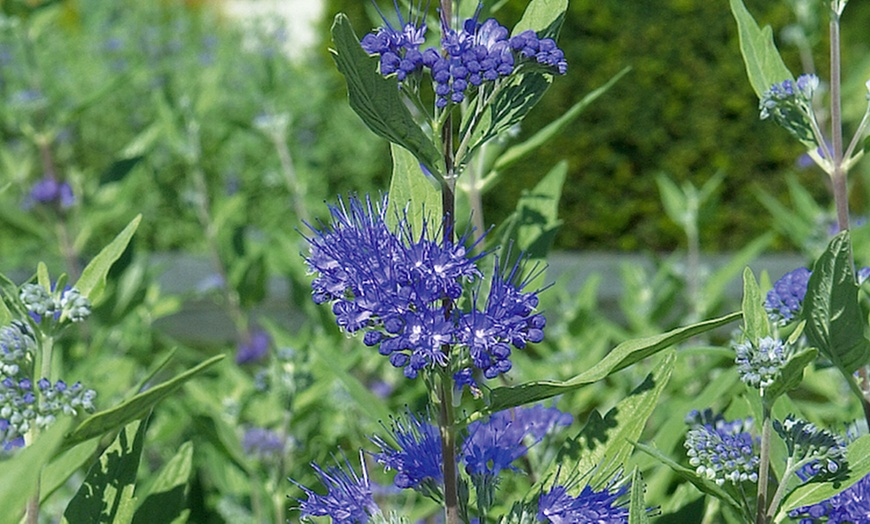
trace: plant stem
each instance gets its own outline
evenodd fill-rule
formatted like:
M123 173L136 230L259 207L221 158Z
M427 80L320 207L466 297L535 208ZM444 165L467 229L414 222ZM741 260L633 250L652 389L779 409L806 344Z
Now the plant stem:
M837 211L838 230L849 230L847 171L844 166L842 126L841 97L841 68L839 11L832 10L830 26L831 96L832 154L833 169L831 173L834 198ZM861 393L861 400L866 422L870 425L870 390L868 390L868 372L865 365L858 369ZM859 131L865 125L863 121ZM850 143L850 153L853 148Z
M42 335L41 340L38 363L38 375L32 378L35 385L42 377L51 380L51 366L53 350L53 336ZM36 492L28 502L26 510L26 524L37 524L39 520L40 500L40 485L39 476L37 479ZM32 445L39 433L39 429L35 423L28 432L26 440L26 445ZM38 396L42 395L41 390L36 388ZM34 372L36 372L36 366L34 366Z
M767 524L768 520L767 515L767 497L768 491L771 442L772 425L771 416L771 407L767 401L762 396L762 411L763 415L760 456L758 483L758 489L756 515L756 524Z
M840 33L838 13L833 12L830 24L830 52L831 68L830 73L831 95L832 157L833 171L831 175L835 203L837 211L838 229L843 230L849 229L848 200L846 173L843 167L843 146L841 100Z
M453 381L448 368L440 374L439 389L439 427L442 440L442 469L444 480L444 503L446 524L459 524L458 483L455 449L456 430L453 409ZM455 173L453 143L453 117L448 113L440 130L445 172L443 174L441 187L442 205L442 239L445 244L453 242L455 218ZM452 19L452 0L440 0L442 27L449 27ZM445 317L450 317L453 302L447 297L443 302ZM449 358L450 346L445 344L441 349Z

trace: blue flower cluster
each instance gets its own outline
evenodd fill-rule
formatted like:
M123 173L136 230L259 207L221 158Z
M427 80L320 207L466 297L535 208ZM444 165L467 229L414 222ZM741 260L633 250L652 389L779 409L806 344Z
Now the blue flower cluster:
M577 497L569 495L566 487L558 485L552 487L550 491L541 494L538 501L537 520L557 524L591 523L602 524L623 524L628 522L629 510L618 500L627 494L630 486L625 484L614 489L608 487L599 491L594 490L591 486L586 485Z
M329 226L321 225L308 240L310 253L306 260L311 271L317 275L312 283L313 297L316 303L330 302L338 325L350 333L365 331L363 342L388 357L393 366L404 368L405 377L414 378L425 368L446 368L449 364L445 347L452 346L467 350L468 361L490 379L511 369L510 347L523 348L528 343L542 341L545 318L533 312L538 303L537 292L523 291L529 280L517 282L521 268L519 263L509 271L498 268L493 275L487 300L482 310L463 312L453 307L445 317L444 301L454 301L463 295L463 285L482 276L475 263L481 256L470 256L464 246L465 237L455 244L432 238L438 234L426 225L415 235L406 217L400 217L394 229L387 225L387 198L376 205L368 197L364 201L353 197L330 208L333 220Z
M311 464L321 482L327 489L327 493L321 495L300 484L293 482L303 490L307 496L307 500L297 499L300 503L299 509L302 518L325 516L331 517L334 524L358 524L368 522L370 517L380 514L380 510L374 500L371 487L361 454L360 459L364 476L359 477L345 458L346 469L339 465L325 469L316 464Z
M468 426L468 435L461 447L460 460L465 463L465 471L471 475L497 476L504 469L515 469L511 463L527 453L530 445L537 443L558 426L568 426L574 421L572 416L557 409L540 406L526 408L519 407L494 413L487 421L476 421ZM393 483L400 488L416 488L428 480L432 480L439 484L443 482L441 437L437 427L421 420L409 413L406 421L394 422L391 430L398 447L393 447L377 436L372 441L381 448L381 453L375 455L375 459L389 469L398 471Z
M23 436L33 427L44 429L51 425L59 414L76 415L79 411L90 412L95 410L94 401L96 394L93 390L87 389L77 382L70 386L60 379L54 383L45 378L40 378L35 385L29 377L36 345L35 338L25 323L15 322L11 325L0 327L0 444L6 450L25 445Z
M757 346L748 340L735 345L737 371L742 381L748 385L757 389L764 389L773 384L790 356L791 348L780 340L768 336L760 339Z
M420 47L425 41L426 24L421 21L405 22L399 13L401 29L396 29L383 17L386 26L364 36L360 44L367 53L379 56L380 73L385 76L395 74L400 82L427 69L431 72L436 98L436 107L443 108L450 103L462 103L470 90L512 74L520 61L534 61L547 67L553 72L564 75L567 70L567 60L552 38L539 38L535 31L528 30L509 38L509 30L491 18L479 23L480 7L474 16L464 21L461 29L442 26L441 49L430 47L421 52Z
M794 519L798 519L799 524L870 524L870 475L866 475L860 480L845 490L822 502L797 508L789 512L789 516Z
M472 475L484 475L497 476L503 469L513 469L512 462L528 453L527 439L531 439L530 445L540 442L544 436L559 426L569 426L573 421L573 417L554 408L546 408L541 405L529 408L517 408L501 411L494 414L486 421L475 421L468 426L468 436L462 445L462 460L465 464L466 472Z
M759 458L755 448L759 440L748 433L753 423L750 419L727 422L721 414L715 415L709 408L702 412L693 409L685 419L690 426L684 445L691 465L695 467L698 475L721 485L727 480L734 484L746 481L757 482Z
M812 272L806 268L798 268L782 276L774 285L772 290L768 292L764 306L770 319L781 325L785 325L796 319L800 313L803 301L806 295L808 282Z
M759 103L760 115L761 119L771 118L802 141L814 143L819 147L813 127L812 101L813 96L819 85L818 76L805 74L798 77L796 81L788 80L772 85L762 96Z
M526 408L520 407L498 412L485 421L478 421L469 425L469 435L464 441L459 459L466 464L466 470L470 475L492 479L505 469L514 469L511 463L528 452L529 446L540 441L557 427L570 425L574 417L555 408L534 406ZM395 470L394 485L402 489L414 489L437 497L443 484L442 457L442 440L438 428L410 412L401 420L394 421L389 429L396 444L392 445L376 435L372 441L381 451L373 454L374 459L388 470ZM368 517L376 513L376 507L371 500L371 490L366 476L360 478L339 468L325 471L313 464L322 482L330 490L326 496L317 495L307 488L300 486L309 498L300 508L303 516L330 516L337 522L368 522ZM576 502L574 506L563 504L565 508L578 508L584 503ZM355 508L349 512L338 512L341 507ZM585 491L579 498L591 501ZM552 515L559 514L554 508Z

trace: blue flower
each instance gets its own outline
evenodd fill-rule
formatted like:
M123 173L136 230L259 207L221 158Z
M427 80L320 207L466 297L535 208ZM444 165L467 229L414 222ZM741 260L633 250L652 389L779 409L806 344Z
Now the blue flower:
M236 364L241 365L256 362L265 357L268 353L271 342L271 338L268 333L260 329L255 329L250 334L248 338L245 342L238 345L235 360Z
M798 268L786 274L775 283L773 288L767 295L764 306L771 320L775 321L782 325L786 325L799 315L807 290L808 282L812 272L806 268Z
M405 419L394 421L390 430L396 443L395 447L376 435L371 441L380 448L380 452L373 455L376 461L381 464L388 470L395 470L394 485L400 489L414 488L435 489L443 483L442 458L442 442L439 429L408 412Z
M330 516L335 524L366 524L372 516L381 513L373 498L372 490L361 455L360 459L362 466L363 475L361 479L345 458L346 470L339 465L325 469L313 462L312 466L320 480L321 484L327 488L327 494L321 495L302 485L293 481L307 496L307 500L297 499L300 503L299 509L302 518L321 516Z
M543 329L547 321L543 315L534 313L538 301L537 292L524 292L524 288L538 274L533 272L524 279L518 282L518 277L522 272L522 264L520 260L507 272L496 262L488 296L483 310L474 309L461 317L458 340L468 348L473 365L483 371L485 377L490 379L510 370L512 365L509 359L511 352L510 345L522 350L529 342L535 343L540 342L544 336Z
M242 446L245 453L262 461L268 461L279 460L283 455L286 447L287 441L286 437L276 432L265 428L257 427L247 428L242 438Z
M758 439L753 437L748 431L752 425L752 419L738 420L727 422L722 415L714 415L709 408L703 412L693 411L687 416L687 422L692 427L687 433L685 444L690 465L695 467L698 475L721 485L727 480L734 484L745 481L757 482L759 459L756 450Z
M505 469L514 469L512 462L527 453L528 449L525 443L526 437L531 437L532 445L542 440L547 433L559 426L569 426L572 422L574 417L555 408L546 408L541 405L527 408L520 407L498 412L492 415L488 421L474 421L468 427L468 436L462 446L462 460L466 465L466 471L472 475L486 475L497 476L499 472Z
M789 512L789 516L795 519L800 519L798 524L820 524L824 522L831 524L870 524L870 473L847 489L820 503L797 508Z
M67 182L60 182L51 176L45 176L34 184L25 203L25 207L31 207L36 204L40 204L49 206L53 206L57 209L66 209L75 204L75 197L71 187Z
M628 522L629 512L618 500L630 490L627 484L615 489L605 488L596 492L591 486L586 485L577 497L569 495L566 487L559 485L555 485L547 492L541 494L538 500L537 520L558 524L590 523L605 524L619 524Z

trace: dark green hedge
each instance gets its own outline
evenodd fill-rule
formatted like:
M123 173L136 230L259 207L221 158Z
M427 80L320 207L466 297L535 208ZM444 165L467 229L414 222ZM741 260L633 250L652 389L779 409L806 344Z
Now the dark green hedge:
M803 152L800 146L774 124L758 119L757 100L748 83L740 53L735 23L727 1L681 0L645 0L598 2L572 0L559 42L569 59L568 77L559 78L524 125L521 137L536 131L628 64L633 70L572 125L568 131L533 157L515 167L502 185L485 199L487 221L497 222L508 214L523 188L531 187L550 165L562 158L569 160L570 172L561 203L561 213L565 223L557 239L557 247L570 249L669 250L682 244L682 233L664 214L653 175L663 171L678 181L691 180L697 187L719 170L727 175L718 206L706 208L702 224L702 245L709 250L734 250L770 228L770 219L753 194L759 187L786 200L785 176ZM785 2L746 1L748 7L760 22L780 29L794 20ZM358 0L332 0L330 12L347 11L360 32L372 24ZM828 199L821 170L797 171L797 177L825 203ZM850 5L844 35L867 19L867 5ZM512 1L497 14L507 26L516 22L526 2ZM797 50L783 46L787 64L797 74L801 73ZM826 46L820 45L815 62L821 71L827 71ZM791 247L783 239L779 247Z

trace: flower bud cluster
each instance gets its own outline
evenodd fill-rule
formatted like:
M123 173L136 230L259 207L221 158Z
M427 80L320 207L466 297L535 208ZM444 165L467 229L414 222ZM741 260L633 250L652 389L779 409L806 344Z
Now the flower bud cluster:
M808 282L812 272L808 269L801 267L787 273L775 283L772 290L768 292L764 306L770 319L780 325L786 325L794 320L799 316L804 298L807 292Z
M703 412L693 411L687 416L686 421L691 427L687 434L684 446L687 450L690 464L695 467L698 475L713 481L722 486L726 480L734 484L746 481L758 482L758 468L760 460L756 450L758 439L753 437L749 432L752 426L752 419L738 420L727 422L721 414L713 416L712 410L708 409Z
M771 118L799 139L805 142L818 144L813 127L812 98L819 85L819 78L814 75L800 75L796 81L788 80L773 85L762 95L759 105L761 119Z
M66 318L73 322L80 322L86 319L91 313L91 304L87 297L83 296L77 288L69 287L58 294L53 294L39 284L27 283L22 285L19 291L19 297L22 303L33 318L38 322L48 319L55 321L61 321Z
M93 403L96 393L92 390L86 389L78 382L69 387L62 379L53 384L45 378L39 380L34 388L31 380L26 378L15 378L6 376L0 382L0 441L6 450L24 445L23 437L32 428L44 429L51 425L59 414L76 415L79 411L92 412L96 409Z
M551 38L539 38L534 31L528 30L510 38L508 30L491 17L482 23L478 21L480 9L475 15L465 21L461 29L442 26L441 50L431 46L421 52L420 47L425 41L426 24L419 21L405 22L399 15L401 30L394 29L384 17L386 26L364 36L360 44L367 53L379 56L380 73L385 77L394 74L401 83L412 75L416 77L426 69L430 72L436 96L435 107L444 108L449 104L463 102L471 90L487 82L494 82L513 73L521 61L532 61L547 67L554 73L566 74L567 64L563 52Z
M793 415L789 415L783 422L773 421L773 427L786 444L789 456L794 463L807 463L810 467L801 469L801 473L805 480L828 480L842 477L847 473L848 467L846 456L846 444L842 438L807 421L796 419Z
M24 435L33 428L44 429L53 423L59 414L76 415L80 412L92 412L96 409L93 403L96 393L77 382L70 386L60 379L53 384L46 378L39 379L35 385L31 379L34 354L37 349L36 339L26 324L18 321L6 326L0 327L0 443L6 450L24 445Z
M768 336L760 339L756 345L750 340L735 345L737 370L742 381L748 385L757 389L764 389L773 384L780 374L782 368L788 360L791 353L791 347L785 344L780 340Z

